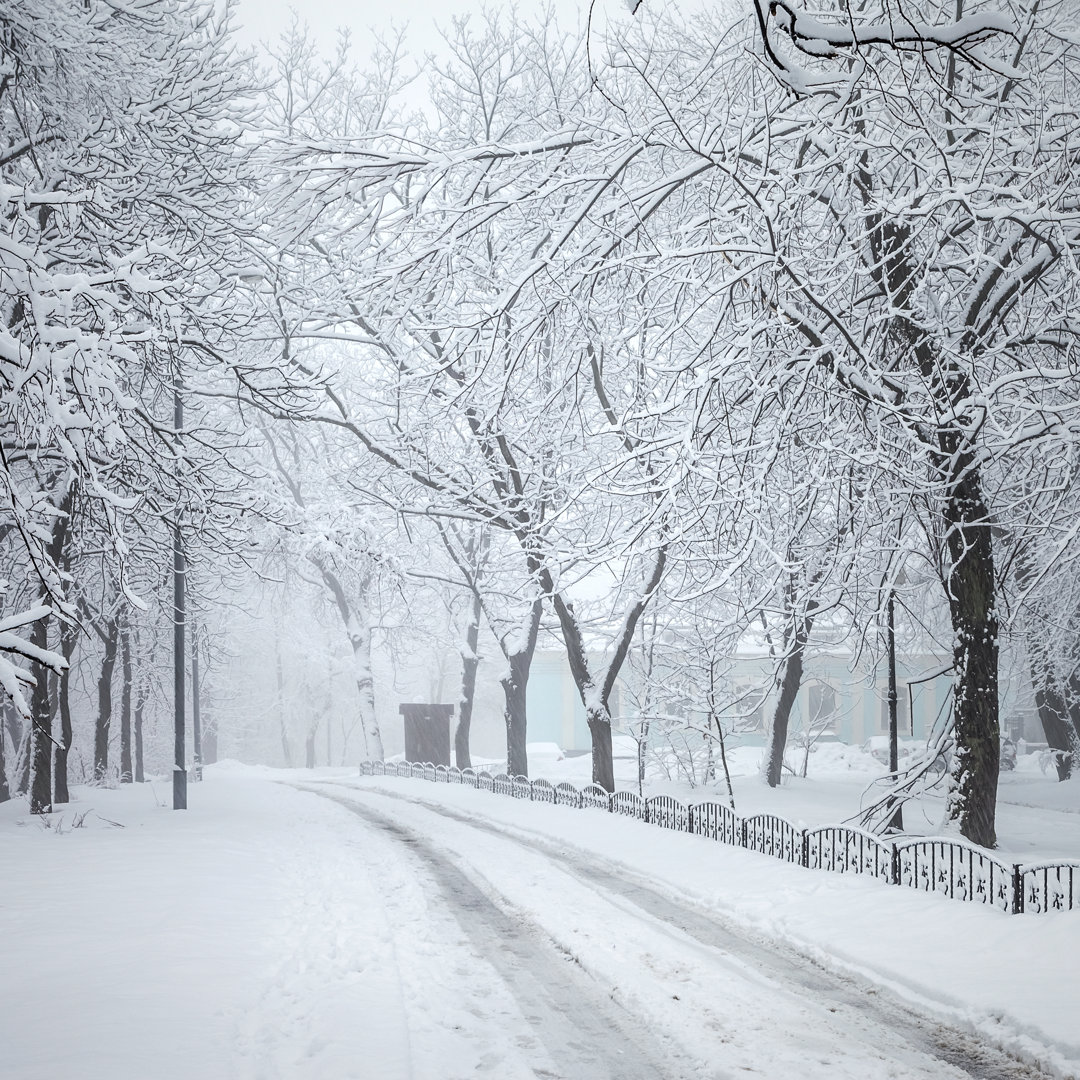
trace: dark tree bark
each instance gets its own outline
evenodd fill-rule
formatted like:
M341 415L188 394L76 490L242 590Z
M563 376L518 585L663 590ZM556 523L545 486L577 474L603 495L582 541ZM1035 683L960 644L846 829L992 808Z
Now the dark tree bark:
M31 697L31 751L30 810L31 814L43 814L51 811L52 805L51 748L51 713L48 688L48 670L42 665L36 665L35 682ZM37 648L45 650L48 646L48 624L46 619L40 619L32 627L30 641Z
M8 743L8 730L15 712L15 706L9 701L0 701L0 802L7 802L11 797L11 788L8 784L8 761L6 761L6 743Z
M818 607L817 601L809 600L801 617L794 606L797 600L796 581L789 580L786 590L789 623L784 636L784 652L777 678L779 693L769 733L769 741L763 764L762 774L770 787L777 787L782 780L783 761L790 724L790 716L799 692L804 672L805 651ZM809 584L812 589L819 582L816 576Z
M192 630L191 665L193 772L194 781L199 781L203 780L202 767L203 763L202 748L201 691L198 632L197 624Z
M973 451L967 448L952 455L954 483L945 513L951 569L947 582L954 635L954 722L955 746L951 772L953 784L949 799L949 817L958 822L962 834L975 843L990 848L996 846L995 816L1000 757L1000 736L998 704L998 623L995 607L995 584L991 532Z
M119 636L119 616L114 614L106 623L101 636L104 646L101 670L98 681L98 712L95 728L94 778L100 782L105 780L108 773L109 743L112 715L112 682L118 650Z
M797 630L788 652L782 664L782 673L779 678L779 693L772 721L763 771L764 778L770 787L777 787L782 780L783 761L790 722L790 715L800 688L804 669L804 653L809 634L809 626L804 630L801 625ZM803 620L804 625L813 620Z
M1048 747L1053 753L1058 782L1069 779L1072 773L1075 734L1069 715L1069 707L1060 693L1037 674L1033 665L1032 678L1038 715L1044 731Z
M30 813L48 813L52 805L52 751L54 744L52 733L53 710L48 689L49 668L42 664L35 664L35 682L31 699L31 725L29 753L32 775L30 782ZM46 548L46 555L50 565L57 568L61 563L69 528L76 487L74 480L70 480L58 507ZM30 637L31 642L41 650L48 647L48 621L43 619L34 624ZM44 604L50 600L50 591L43 579L40 596Z
M6 710L9 706L9 702L0 703L0 804L10 800L11 794L7 779L5 746L6 742Z
M66 804L70 798L68 771L68 761L73 736L70 697L71 664L78 635L78 627L74 624L64 624L61 628L61 652L67 664L58 681L58 705L61 727L59 744L54 748L54 791L55 803Z
M507 771L512 776L528 776L526 691L529 672L529 660L521 652L508 656L509 671L500 681L504 692L504 716L506 727L507 749Z
M473 596L470 622L466 631L465 649L463 654L462 687L457 726L455 730L454 745L456 766L460 769L471 768L470 741L471 718L474 706L477 675L480 659L478 655L480 625L482 616L482 606L478 591Z
M134 782L139 783L145 782L144 761L144 712L147 696L147 685L144 678L140 678L137 685L133 715L134 773Z
M504 714L507 736L507 768L510 775L528 776L527 745L527 686L538 637L544 601L538 596L532 603L524 630L524 637L516 642L517 648L513 647L506 637L500 642L508 667L507 674L500 680L504 695Z
M120 643L122 682L121 690L120 783L131 783L133 778L132 759L132 663L130 633L126 617L121 616Z

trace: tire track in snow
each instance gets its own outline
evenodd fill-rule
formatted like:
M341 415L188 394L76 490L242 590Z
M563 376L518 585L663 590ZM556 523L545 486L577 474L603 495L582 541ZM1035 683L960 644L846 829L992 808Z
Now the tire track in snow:
M879 1050L883 1043L892 1044L899 1059L909 1058L913 1065L919 1058L940 1062L942 1076L965 1074L978 1080L1037 1080L1048 1075L1031 1062L1022 1062L977 1037L950 1027L902 1002L868 980L835 972L785 946L784 950L715 915L664 893L626 869L593 856L576 853L555 842L524 830L477 819L446 806L378 789L359 789L354 785L329 782L333 786L401 802L536 852L555 863L582 886L602 896L607 903L631 917L648 921L658 930L691 940L708 951L712 960L741 970L814 1002L823 1012L835 1017L872 1050ZM334 798L353 809L356 802Z
M556 1071L535 1060L530 1068L534 1076L562 1080L673 1080L671 1051L664 1049L664 1066L656 1064L657 1049L644 1041L635 1019L611 1002L583 971L531 922L515 914L507 905L497 904L445 855L415 833L379 813L350 800L307 788L301 788L333 801L404 846L421 862L424 872L435 882L452 914L478 954L490 962L504 982L536 1038L541 1043ZM529 1047L521 1045L526 1057Z

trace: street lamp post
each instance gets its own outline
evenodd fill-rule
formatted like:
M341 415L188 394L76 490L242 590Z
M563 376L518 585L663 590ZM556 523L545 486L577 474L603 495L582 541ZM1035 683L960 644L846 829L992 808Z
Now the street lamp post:
M179 516L179 497L173 532L174 636L174 754L173 777L173 810L187 809L187 786L185 732L185 588L186 566ZM179 369L174 380L174 427L176 434L177 469L179 473L180 439L184 418Z
M898 769L898 705L894 614L895 592L890 590L887 601L888 696L889 732L889 770L895 780ZM897 801L887 827L889 831L903 832L902 805Z

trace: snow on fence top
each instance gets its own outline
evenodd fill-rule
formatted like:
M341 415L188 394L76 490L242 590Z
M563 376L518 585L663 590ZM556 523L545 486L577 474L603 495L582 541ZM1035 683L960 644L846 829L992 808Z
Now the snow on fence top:
M486 771L404 762L393 765L364 761L360 766L361 776L394 776L457 783L521 799L580 808L593 808L635 818L648 824L690 833L762 853L805 868L864 874L892 884L940 894L948 898L988 904L1006 913L1080 909L1080 863L1063 862L1026 865L1002 863L984 849L963 840L948 838L903 838L892 841L854 827L836 824L804 829L770 813L741 818L728 807L711 801L687 806L667 794L643 799L627 789L609 793L594 783L580 789L565 780L554 787L546 779L531 781L522 776L492 775Z

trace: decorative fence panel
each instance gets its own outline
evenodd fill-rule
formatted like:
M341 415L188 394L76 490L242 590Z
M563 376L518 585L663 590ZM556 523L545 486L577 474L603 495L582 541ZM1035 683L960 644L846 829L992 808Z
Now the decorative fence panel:
M542 779L538 779L532 782L532 795L533 801L554 804L557 800L556 791L549 781Z
M670 796L663 795L646 798L646 819L649 823L677 831L688 831L688 814L687 807Z
M646 808L645 801L635 792L624 790L619 790L611 794L611 812L635 818L642 821L646 820Z
M772 856L789 862L802 864L802 845L801 830L786 820L773 815L761 814L742 820L743 832L742 846L754 851Z
M991 904L1006 912L1022 909L1022 895L1016 887L1014 868L1002 864L975 846L945 839L922 839L897 842L894 854L894 880L897 884L927 892L936 892L954 899Z
M557 804L569 806L576 808L581 808L582 804L581 792L573 785L564 781L556 785L555 789L555 800Z
M1080 863L1002 864L981 848L963 841L941 838L919 838L890 842L860 829L837 825L802 830L784 819L766 813L741 820L730 808L714 801L686 806L666 794L643 799L634 792L625 790L610 793L593 783L580 790L566 780L554 786L548 781L491 774L481 769L465 769L422 763L370 761L361 763L360 776L394 776L460 784L499 794L551 804L607 810L670 829L684 831L758 852L810 869L866 874L890 883L969 902L984 903L1008 913L1080 910Z
M596 784L589 784L581 790L581 806L606 810L610 810L611 806L609 793L602 787Z
M837 872L853 872L865 874L893 882L894 849L892 845L865 831L844 826L825 826L806 831L804 838L803 864L811 869L822 869Z
M741 845L741 821L730 807L713 802L691 805L688 809L689 832L732 845Z
M1024 911L1043 912L1080 908L1080 865L1068 864L1043 864L1018 868L1021 903Z

